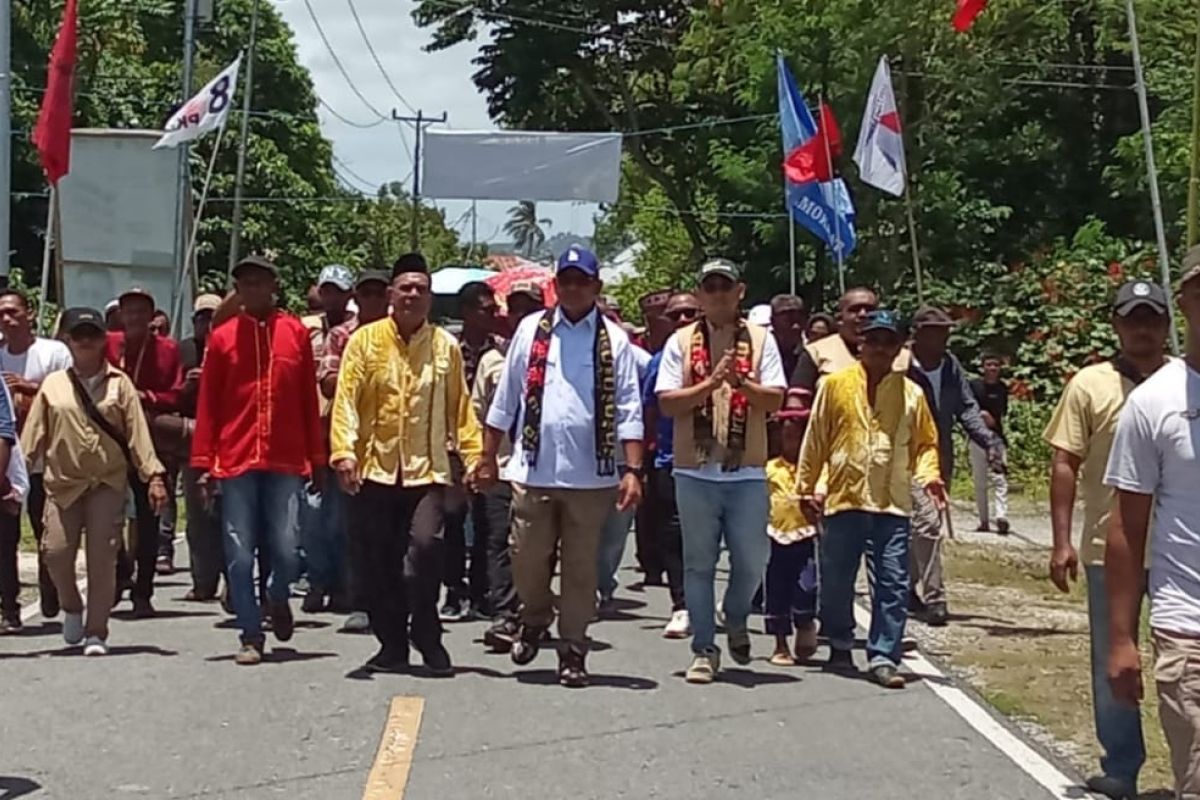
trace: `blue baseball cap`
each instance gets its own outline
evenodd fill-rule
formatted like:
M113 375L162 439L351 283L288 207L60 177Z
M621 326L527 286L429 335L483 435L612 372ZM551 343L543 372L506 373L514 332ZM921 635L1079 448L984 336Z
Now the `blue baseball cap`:
M899 322L894 312L885 309L881 309L870 313L866 318L860 328L860 334L865 334L872 331L888 331L898 336L900 335Z
M573 245L560 256L557 263L556 273L560 273L567 269L577 269L594 278L599 277L600 267L599 261L595 254L579 245Z

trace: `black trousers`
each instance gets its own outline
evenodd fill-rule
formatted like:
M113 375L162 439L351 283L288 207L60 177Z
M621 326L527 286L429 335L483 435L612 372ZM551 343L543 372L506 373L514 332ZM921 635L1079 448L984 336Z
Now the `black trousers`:
M660 538L656 526L656 521L659 514L659 504L648 486L642 504L637 508L635 530L636 560L643 573L647 582L660 582L665 569Z
M675 483L670 468L655 468L649 471L650 493L653 499L654 516L653 523L653 534L657 541L659 555L666 573L672 604L672 611L685 610L682 533L675 492Z
M483 494L475 495L472 499L472 517L475 535L476 551L481 542L486 551L488 595L487 611L495 619L517 619L519 603L513 580L510 544L509 539L511 523L512 490L509 483L500 482Z
M159 519L150 506L148 498L148 484L138 480L130 483L135 499L136 528L135 569L134 584L131 595L134 599L143 599L148 600L152 597L156 563L159 551Z
M407 656L410 642L422 652L440 643L442 630L438 618L437 601L441 580L441 564L443 556L444 490L443 486L401 487L365 482L358 495L349 498L351 547L357 548L372 631L385 650L398 657Z
M46 499L43 473L30 473L29 478L29 492L27 496L27 506L29 519L38 547L38 582L40 595L43 600L43 607L58 608L58 592L45 565L41 547L44 531L44 514Z
M6 618L18 617L20 610L19 599L19 589L18 548L20 536L20 513L14 515L0 510L0 613Z
M193 590L197 597L203 599L213 598L217 595L220 579L225 571L225 566L222 535L222 521L219 496L207 504L197 482L201 471L185 466L181 474L185 493L186 531Z

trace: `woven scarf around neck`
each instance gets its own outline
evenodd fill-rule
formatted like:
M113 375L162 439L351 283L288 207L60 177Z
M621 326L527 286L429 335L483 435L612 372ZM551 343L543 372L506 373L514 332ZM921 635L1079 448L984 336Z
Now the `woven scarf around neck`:
M597 474L601 476L616 475L615 451L615 378L614 357L611 339L604 319L598 315L596 321L596 334L593 347L594 383L594 428ZM526 464L532 468L536 468L541 439L541 426L547 363L556 309L547 309L538 322L529 358L526 380L524 427L522 433L522 448Z
M718 409L714 402L715 392L708 397L705 404L693 414L693 439L697 461L702 465L709 463L715 442L721 444L726 448L721 470L731 472L740 468L745 450L749 404L745 392L735 388L729 395L726 407ZM702 320L692 330L689 355L693 382L698 383L711 375L714 364L708 323ZM738 320L734 343L735 352L733 369L744 382L752 370L752 340L744 320ZM728 427L720 426L720 432L714 435L714 429L727 418Z

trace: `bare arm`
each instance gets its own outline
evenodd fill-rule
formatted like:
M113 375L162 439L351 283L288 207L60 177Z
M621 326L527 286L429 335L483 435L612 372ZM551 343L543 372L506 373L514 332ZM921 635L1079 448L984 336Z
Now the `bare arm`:
M1080 457L1063 449L1055 448L1052 457L1050 487L1051 521L1053 536L1053 547L1050 566L1050 577L1055 586L1064 593L1069 591L1069 580L1078 580L1078 556L1071 542L1073 511L1076 497L1078 473L1081 465Z
M1145 588L1144 554L1154 495L1118 490L1117 505L1107 537L1105 563L1106 592L1109 605L1109 634L1108 675L1114 697L1122 704L1136 707L1142 699L1141 659L1136 634L1140 612L1140 601Z

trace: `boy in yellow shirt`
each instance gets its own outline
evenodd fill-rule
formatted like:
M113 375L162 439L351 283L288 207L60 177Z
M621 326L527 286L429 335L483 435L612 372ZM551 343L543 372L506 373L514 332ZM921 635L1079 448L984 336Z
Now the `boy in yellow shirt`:
M770 513L767 531L771 549L765 580L766 609L765 620L766 632L775 636L777 645L769 663L779 666L793 666L812 657L816 650L816 626L818 574L816 556L817 528L805 520L795 491L800 451L810 413L813 395L808 389L794 388L787 391L782 408L774 417L781 423L782 455L767 462L766 469L770 501ZM788 640L795 628L795 646L790 649Z

